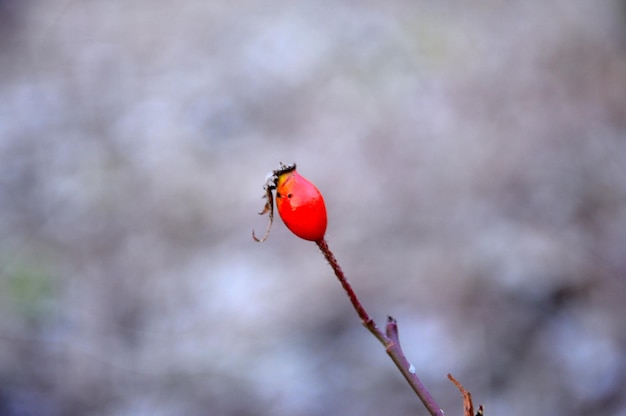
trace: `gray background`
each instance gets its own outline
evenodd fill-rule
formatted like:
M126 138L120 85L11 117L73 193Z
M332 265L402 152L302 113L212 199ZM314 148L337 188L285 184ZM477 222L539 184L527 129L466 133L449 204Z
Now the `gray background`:
M426 413L375 339L362 326L315 245L295 238L278 219L267 243L252 243L250 229L264 230L266 217L259 217L264 176L281 162L298 162L299 172L316 183L326 198L329 216L328 241L369 311L381 325L389 313L398 319L405 352L448 415L462 415L461 396L445 376L452 372L493 415L626 415L626 6L623 1L555 0L446 2L438 0L256 2L250 1L0 1L0 415L402 415Z

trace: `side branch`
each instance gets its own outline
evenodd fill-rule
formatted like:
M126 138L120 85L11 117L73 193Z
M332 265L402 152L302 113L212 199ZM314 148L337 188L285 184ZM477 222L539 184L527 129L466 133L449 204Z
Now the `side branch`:
M444 412L440 407L427 389L417 375L415 367L408 361L401 347L399 338L397 322L393 317L389 316L387 320L386 331L387 338L390 340L390 345L386 347L388 354L396 365L411 387L419 397L432 416L443 416Z

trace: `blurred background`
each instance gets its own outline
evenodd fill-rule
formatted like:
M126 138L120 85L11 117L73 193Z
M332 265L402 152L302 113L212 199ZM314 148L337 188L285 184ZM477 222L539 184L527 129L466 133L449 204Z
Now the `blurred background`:
M259 217L266 173L290 161L324 193L329 215L328 241L370 314L383 326L387 315L397 317L405 353L448 415L462 415L462 397L445 376L452 372L491 415L626 415L626 5L625 1L561 0L513 2L484 0L456 4L434 0L371 2L188 1L2 0L0 4L0 415L418 415L427 413L385 354L383 347L364 329L315 244L297 239L277 220L267 243L253 243L250 230L264 231L268 217Z

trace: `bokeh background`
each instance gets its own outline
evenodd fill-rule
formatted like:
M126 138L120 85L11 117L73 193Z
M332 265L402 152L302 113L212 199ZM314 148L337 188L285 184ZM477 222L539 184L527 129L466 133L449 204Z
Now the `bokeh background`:
M446 2L438 0L255 2L182 1L4 0L0 2L0 415L410 415L427 414L375 339L363 328L316 246L292 236L278 220L267 243L253 243L250 230L263 231L267 218L261 216L264 176L281 162L294 162L325 194L329 215L328 241L370 313L382 326L388 314L398 319L405 352L448 415L462 415L462 398L445 376L452 372L493 415L626 415L626 5L625 1L555 0Z

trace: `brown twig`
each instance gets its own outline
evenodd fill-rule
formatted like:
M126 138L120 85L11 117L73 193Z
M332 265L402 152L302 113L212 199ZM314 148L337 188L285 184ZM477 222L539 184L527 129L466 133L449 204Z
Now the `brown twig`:
M483 410L483 405L479 405L478 411L474 415L474 407L472 399L471 393L464 388L462 384L455 379L451 374L448 374L448 379L458 388L462 395L464 400L464 416L483 416L484 408Z
M352 304L363 324L384 346L388 354L422 402L432 416L443 416L444 412L423 384L416 374L416 369L407 359L402 350L399 340L397 323L395 319L390 316L387 321L385 333L381 331L362 305L347 279L333 254L329 248L325 239L316 242L347 294Z
M470 393L463 387L461 383L456 380L451 374L448 374L448 379L458 388L462 395L464 400L464 416L474 416L474 410L472 398Z

